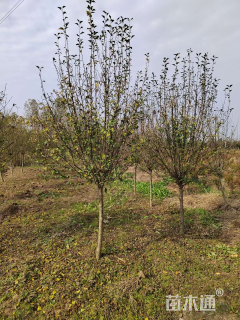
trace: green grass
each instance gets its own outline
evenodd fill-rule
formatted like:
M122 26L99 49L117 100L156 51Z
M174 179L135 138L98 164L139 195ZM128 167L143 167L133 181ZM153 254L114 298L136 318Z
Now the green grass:
M196 237L200 237L204 234L205 237L214 239L218 238L221 233L222 229L222 223L220 222L220 218L223 213L221 212L215 212L207 211L207 210L203 208L200 208L196 209L189 209L185 210L185 227L187 231L188 232L195 233Z
M162 200L167 197L172 197L173 195L173 193L169 190L167 189L168 181L161 181L163 182L159 182L153 183L152 189L153 197ZM150 183L148 182L141 182L137 181L136 186L136 190L137 192L145 195L148 196L150 195ZM134 181L129 179L125 179L124 181L123 179L123 183L129 190L133 190L134 185Z
M199 209L189 209L185 210L185 215L188 220L189 218L189 221L194 222L194 216L197 216L202 226L213 226L217 227L222 225L221 224L219 221L219 217L215 216L221 214L220 212L213 214L215 213L205 210L207 209L201 208L197 208Z
M198 192L196 193L209 193L213 191L211 187L208 184L206 180L202 178L203 179L196 178L188 185L194 185L198 186Z

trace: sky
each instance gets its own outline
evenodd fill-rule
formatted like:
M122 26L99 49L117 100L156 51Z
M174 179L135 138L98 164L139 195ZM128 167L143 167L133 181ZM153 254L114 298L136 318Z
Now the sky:
M114 19L120 16L132 18L133 30L134 37L132 42L133 52L132 69L134 73L140 70L144 70L145 64L145 53L150 53L150 60L149 73L154 72L158 77L162 69L162 62L164 57L169 57L172 64L174 53L181 53L182 57L186 55L186 50L191 48L194 53L207 53L218 57L215 69L214 76L220 79L218 104L223 101L223 90L227 84L233 84L233 89L231 97L232 117L233 125L237 127L236 134L240 136L240 110L238 96L238 92L240 88L240 21L239 17L240 7L240 0L138 0L97 0L94 5L96 10L94 17L97 26L102 27L101 16L103 10L109 12ZM4 21L0 25L0 92L7 85L7 93L12 103L16 103L18 114L24 114L24 103L29 99L35 99L41 101L42 95L39 73L36 65L43 66L43 78L46 82L45 87L47 92L51 92L57 88L57 76L52 61L56 51L54 34L58 32L58 28L62 26L62 19L61 12L57 7L65 5L69 23L70 47L73 53L76 53L77 27L75 23L78 19L84 21L84 31L87 31L86 4L85 0L41 0L37 1L31 0L26 0ZM0 0L0 19L16 4L19 0Z

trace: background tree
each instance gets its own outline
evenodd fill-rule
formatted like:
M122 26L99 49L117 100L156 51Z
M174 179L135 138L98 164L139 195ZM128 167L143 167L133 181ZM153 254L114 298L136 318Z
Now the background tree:
M210 173L214 175L217 179L217 182L221 190L224 203L224 205L227 205L227 200L224 186L222 182L223 178L229 167L231 162L232 156L232 150L233 132L230 127L230 115L232 110L233 110L230 106L230 96L232 84L225 87L225 99L223 107L215 110L215 116L213 120L209 124L210 137L209 142L210 153L206 158L206 163L209 168ZM228 102L228 109L223 108L227 100Z
M34 99L29 99L25 102L24 106L25 112L26 117L29 118L34 117L38 118L39 116L39 103Z
M134 195L136 195L137 174L137 169L139 165L140 161L140 150L141 146L140 144L139 135L137 131L135 131L131 138L131 139L129 147L129 164L130 166L134 166L134 179L133 177L134 183Z
M151 151L146 144L148 143L146 139L145 140L144 132L143 135L141 137L142 149L141 147L140 159L141 157L140 166L141 170L142 170L148 173L149 175L150 191L150 195L149 204L151 209L153 205L153 195L152 191L153 183L152 179L153 177L153 172L157 167L156 161L155 160L155 156ZM148 136L150 134L149 130L148 132Z
M6 86L4 90L0 92L0 172L1 180L4 181L3 173L7 171L7 166L8 164L11 159L10 150L15 141L15 137L13 133L14 129L13 118L10 114L12 109L7 108L10 101L11 100L7 98L6 90Z
M202 167L205 156L208 151L207 143L210 135L209 128L209 124L215 116L214 111L214 107L217 96L218 79L213 78L213 74L216 57L211 58L212 64L207 54L197 54L195 63L196 67L191 59L191 48L188 52L187 57L182 59L182 72L179 80L179 65L180 54L175 54L173 66L174 66L174 71L170 80L168 77L168 58L164 58L162 72L159 83L153 74L151 82L151 88L148 93L155 99L156 123L152 134L148 136L149 147L154 151L159 166L171 176L175 181L179 189L180 211L180 233L184 234L184 219L183 196L184 186L190 182L197 176Z
M114 21L110 15L104 11L103 16L103 29L98 33L93 18L95 10L92 5L95 1L87 0L87 7L89 48L90 56L87 63L83 54L82 21L76 23L79 29L77 44L78 48L78 55L70 55L67 34L68 24L65 10L65 6L59 7L63 15L63 26L56 35L57 57L54 61L59 81L59 90L50 95L45 93L40 68L40 74L44 97L45 111L44 118L39 117L39 121L50 138L45 142L48 146L49 140L54 142L56 146L51 152L51 157L60 160L71 170L80 176L97 185L99 194L99 220L98 239L96 253L96 258L100 259L103 230L103 205L104 189L107 184L123 173L125 169L124 162L125 158L124 153L128 139L137 127L139 114L141 110L141 88L145 78L140 72L135 83L131 88L131 48L132 31L131 20L121 17ZM59 42L62 35L64 39L64 56L62 53Z
M17 165L21 167L21 171L23 172L24 164L27 157L32 159L35 147L32 143L31 139L32 131L33 129L29 127L29 121L24 118L20 116L18 116L16 123L15 133L16 137L16 142L14 145L15 161L15 165Z

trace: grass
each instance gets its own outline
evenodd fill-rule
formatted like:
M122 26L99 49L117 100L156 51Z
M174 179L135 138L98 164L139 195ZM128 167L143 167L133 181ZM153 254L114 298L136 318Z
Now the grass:
M136 197L131 196L132 186L130 182L115 182L109 187L105 196L105 214L110 219L104 226L103 256L98 263L95 259L95 253L98 223L98 206L97 191L95 187L75 180L70 184L62 184L62 180L52 179L45 181L29 168L17 181L12 180L0 186L1 190L8 189L13 193L12 203L14 201L15 189L31 190L32 198L21 199L21 210L4 221L0 227L0 319L82 319L92 320L99 319L106 320L167 319L179 320L180 316L186 319L239 319L239 292L240 244L238 240L235 245L224 242L221 238L223 227L220 222L224 212L206 210L201 208L186 208L186 236L179 237L179 214L163 213L161 203L152 211L148 210L147 184L141 184ZM217 288L221 288L225 291L223 297L216 297L216 312L166 312L166 295L195 296L215 294ZM42 196L38 201L40 192L48 192L51 197ZM161 183L154 186L160 189L167 187ZM31 188L33 181L36 188Z
M212 188L206 180L207 179L201 178L203 179L195 178L193 180L187 187L189 189L190 193L191 194L208 193L214 192Z
M167 189L168 181L164 180L166 181L164 181L153 183L152 187L152 191L153 197L154 197L161 200L165 199L166 197L170 197L174 194L169 190ZM137 192L147 196L151 195L150 194L150 183L148 182L141 182L137 181L136 184L136 190ZM123 179L123 183L129 190L133 190L134 185L134 181L129 179L125 179L124 181Z
M219 218L215 215L217 214L221 214L221 212L217 212L214 216L213 212L207 211L207 210L203 208L198 208L200 209L190 209L186 210L185 215L188 220L189 218L189 222L192 223L194 223L194 216L196 219L196 215L198 217L199 221L202 226L212 226L219 227L221 226L221 222L217 222L219 221Z

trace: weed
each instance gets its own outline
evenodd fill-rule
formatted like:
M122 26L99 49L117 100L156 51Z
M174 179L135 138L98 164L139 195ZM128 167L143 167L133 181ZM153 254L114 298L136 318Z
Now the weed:
M159 182L153 183L152 194L153 192L153 197L155 197L162 200L167 197L171 197L173 195L172 191L168 190L165 186L169 183L166 181L161 181L163 182ZM137 192L148 196L150 195L150 183L148 182L137 182L136 187ZM123 180L123 184L129 189L132 190L134 185L134 184L133 180L125 179L127 180Z
M197 177L192 180L192 181L188 186L191 191L190 193L192 194L203 193L208 193L212 192L212 189L208 184L206 180L207 179L202 178L201 180Z

